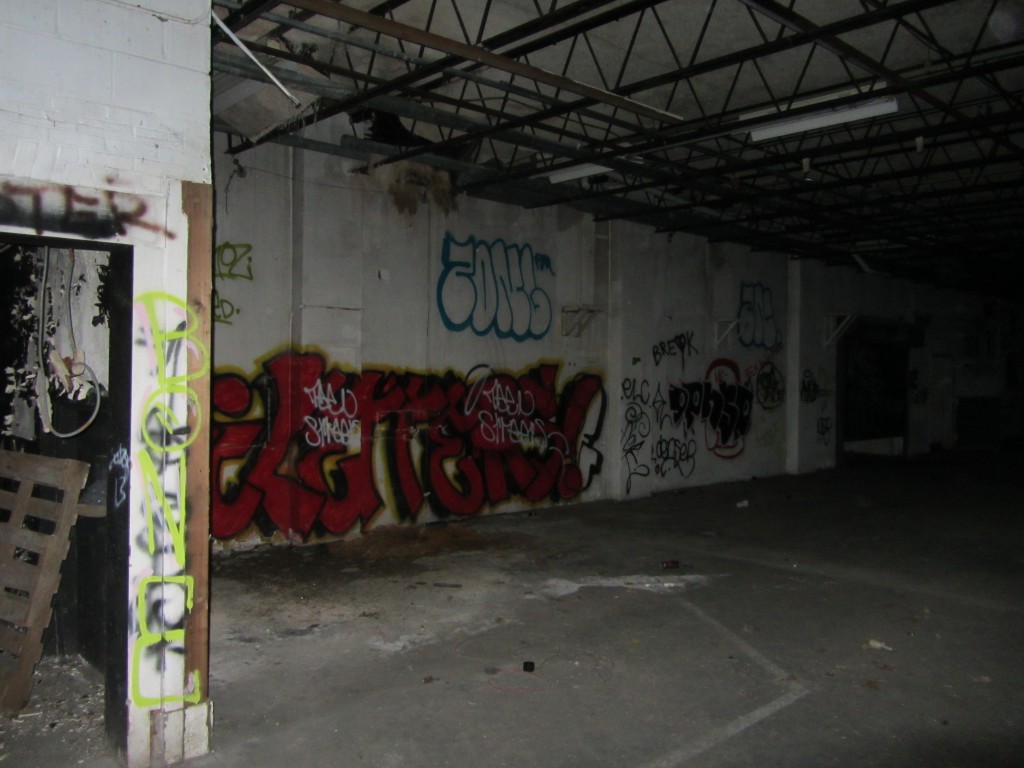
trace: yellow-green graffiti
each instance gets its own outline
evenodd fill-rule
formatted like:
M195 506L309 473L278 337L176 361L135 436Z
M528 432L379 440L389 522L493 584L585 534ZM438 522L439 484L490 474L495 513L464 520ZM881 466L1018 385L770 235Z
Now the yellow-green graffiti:
M190 613L194 602L194 580L190 575L143 578L139 585L136 604L136 609L139 622L139 634L133 645L131 678L132 682L131 692L133 703L142 707L157 707L173 702L197 703L202 699L198 672L191 672L185 694L150 696L141 691L140 665L146 651L153 648L162 649L172 647L183 652L185 643L185 629L179 629L152 631L149 626L150 589L155 588L161 591L160 599L151 602L166 603L166 590L172 586L183 589L185 594L184 609ZM158 625L162 624L162 617L156 617Z
M145 394L138 417L139 440L134 459L140 496L138 508L144 522L144 539L141 525L132 525L134 541L144 540L149 562L133 556L132 579L134 593L131 605L136 633L131 645L130 692L134 706L154 708L174 703L194 703L201 700L199 672L182 672L180 692L172 675L176 661L185 659L186 624L194 603L194 579L185 573L186 557L187 502L186 489L188 448L199 435L203 419L193 382L209 371L209 352L198 336L199 319L184 301L165 292L143 293L136 301L136 345L146 350L136 352L136 377L153 382L152 390Z

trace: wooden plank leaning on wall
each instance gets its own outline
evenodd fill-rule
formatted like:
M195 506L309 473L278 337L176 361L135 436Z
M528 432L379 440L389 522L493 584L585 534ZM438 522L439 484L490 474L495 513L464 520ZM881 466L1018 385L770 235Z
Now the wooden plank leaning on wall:
M203 703L209 698L209 584L210 562L210 459L211 365L213 266L213 200L212 185L183 182L182 196L184 212L188 218L188 252L187 303L197 320L196 334L207 354L201 359L190 350L188 365L190 384L197 396L198 413L189 413L190 428L194 426L193 419L199 419L199 434L188 449L187 492L186 573L194 579L194 603L186 628L186 671L198 673Z

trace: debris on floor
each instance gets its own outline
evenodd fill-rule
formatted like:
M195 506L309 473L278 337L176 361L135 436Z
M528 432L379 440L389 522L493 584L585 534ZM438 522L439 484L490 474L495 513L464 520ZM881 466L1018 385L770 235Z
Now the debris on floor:
M301 546L285 551L273 547L259 548L243 552L222 551L212 564L214 576L230 577L235 571L243 574L250 580L264 562L268 574L272 573L274 581L295 579L310 583L319 575L335 577L341 574L355 576L367 570L401 572L414 567L415 560L449 553L500 549L512 545L515 537L508 534L482 533L460 524L433 524L418 526L382 526L353 538Z
M36 666L33 690L28 705L18 716L0 721L0 763L9 760L11 765L30 765L27 761L43 752L50 754L52 749L75 757L71 764L94 765L102 758L110 758L104 730L104 687L98 673L79 657L43 657Z

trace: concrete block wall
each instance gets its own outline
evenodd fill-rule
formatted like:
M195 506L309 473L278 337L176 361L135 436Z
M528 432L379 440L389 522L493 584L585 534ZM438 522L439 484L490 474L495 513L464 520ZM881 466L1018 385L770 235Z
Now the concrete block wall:
M9 176L107 188L113 179L139 193L164 194L168 179L209 179L209 106L200 96L209 94L208 0L184 0L153 11L151 2L136 3L60 0L3 0L0 4L0 42L6 62L0 77L5 98L0 106L0 165Z
M185 303L190 222L183 212L183 182L210 184L210 0L0 0L0 47L5 65L0 69L0 230L19 235L79 239L99 247L114 244L131 248L136 321L131 394L131 445L111 446L111 454L128 458L112 465L111 472L128 472L129 594L124 594L130 626L125 627L128 689L126 758L129 766L162 765L207 751L210 708L192 670L184 669L183 627L194 621L193 605L206 605L185 572L189 557L182 535L190 524L186 498L168 492L155 506L149 498L156 488L173 488L177 474L184 471L187 453L143 430L154 407L162 410L164 422L187 423L190 397L175 396L168 382L183 374L185 355L166 355L164 347L173 337L186 341L200 365L209 364L209 352L194 341L195 314Z
M593 231L579 214L536 212L463 197L449 212L427 198L426 187L404 185L410 167L396 166L368 175L353 172L360 164L268 145L238 158L245 172L231 175L234 164L218 152L218 249L220 270L245 251L244 276L218 276L218 301L230 300L236 312L216 324L214 475L214 533L229 546L351 535L382 524L413 523L604 496L605 319L594 303L607 289L607 271L597 268Z
M266 145L242 156L243 178L220 151L218 239L234 255L245 249L252 274L217 284L243 312L216 325L218 386L225 399L216 411L214 532L225 547L356 534L375 525L415 523L571 501L632 497L694 485L834 467L839 453L840 320L850 317L921 329L922 338L908 346L908 403L907 441L891 441L902 452L917 453L955 443L953 373L962 368L963 328L983 320L984 301L866 272L856 265L836 267L680 234L670 237L628 222L599 223L568 209L527 210L461 196L450 212L431 200L428 180L400 207L392 193L408 169L392 165L368 175L353 171L364 164ZM565 443L563 409L585 407L586 426ZM511 263L530 266L527 296L521 271L495 283L481 277L489 270L507 271ZM533 397L545 389L557 412L541 417ZM582 377L600 383L600 397L574 384ZM428 403L424 391L444 391L444 398ZM283 460L291 469L282 476L269 471ZM506 442L489 443L499 423Z
M616 497L644 495L688 485L777 474L785 472L786 430L785 426L787 321L786 258L770 254L751 254L748 249L728 244L710 245L700 238L679 234L671 238L644 227L623 223L612 226L612 260L617 342L609 363L615 388L612 423L620 424Z

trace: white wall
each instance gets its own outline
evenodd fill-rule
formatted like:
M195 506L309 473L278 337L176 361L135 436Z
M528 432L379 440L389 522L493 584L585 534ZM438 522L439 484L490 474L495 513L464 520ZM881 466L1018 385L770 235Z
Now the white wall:
M166 443L157 448L143 441L143 422L157 407L169 419L185 424L188 397L172 396L168 384L184 361L166 358L161 347L180 320L194 320L185 306L188 222L182 211L182 181L208 183L211 179L209 139L209 0L1 0L0 5L0 46L5 64L0 70L0 228L13 233L75 237L127 245L134 249L134 294L138 316L132 390L133 437L130 446L112 446L112 454L131 458L111 467L111 472L134 470L128 507L131 521L130 594L124 596L133 620L128 636L129 720L128 763L133 766L168 763L207 750L208 706L185 707L200 694L188 685L193 673L184 669L180 643L164 644L156 630L176 632L189 618L186 598L193 585L185 574L186 552L176 533L187 525L185 502L169 495L156 507L147 506L144 495L172 481L185 464L185 453ZM208 353L194 344L191 350L208 363Z
M356 533L373 525L432 520L442 516L517 509L538 500L563 501L606 495L600 459L607 456L603 428L606 316L602 308L578 334L563 333L563 309L591 308L607 294L607 269L597 267L592 228L575 212L533 211L462 197L449 213L412 190L416 210L398 210L390 188L407 170L399 165L370 175L352 173L359 163L268 145L239 157L244 176L219 152L217 252L232 260L245 251L244 276L217 278L218 294L235 312L215 325L217 423L225 427L215 440L215 533L238 546L270 538L285 540ZM273 471L284 461L293 468L288 480ZM573 397L584 399L585 433Z
M692 485L835 467L839 439L837 325L843 318L865 318L923 330L908 352L917 389L910 391L906 450L912 454L954 443L955 381L964 377L963 333L985 316L982 301L846 267L836 267L680 234L671 237L628 222L600 223L566 208L523 209L461 196L449 212L432 197L430 169L388 164L370 174L354 172L368 163L264 145L240 157L246 175L231 175L230 159L218 151L218 239L251 244L252 277L217 284L243 311L230 322L217 324L215 364L226 405L217 412L215 532L225 546L248 546L264 540L308 541L323 535L350 535L374 525L431 521L447 513L431 507L430 436L474 433L450 418L466 402L444 382L461 381L471 390L490 373L512 375L509 391L522 393L514 378L551 364L557 372L553 390L560 399L575 376L594 375L602 382L603 421L584 451L580 442L565 450L566 466L588 463L590 482L578 493L529 496L525 481L476 434L443 462L448 479L469 498L478 486L505 477L513 491L494 504L485 493L455 514L482 514L566 501L635 497ZM528 248L538 304L482 293L481 270ZM453 399L428 405L407 396L392 400L379 393L412 386L442 388ZM424 174L423 183L399 207L392 186L411 172ZM974 361L972 391L988 392L994 360ZM551 449L516 434L512 451L538 458ZM578 336L565 332L579 308L591 319ZM370 376L380 376L374 398L361 391ZM330 127L319 127L317 138L330 141Z
M727 244L709 245L700 238L677 233L672 239L636 225L618 224L612 227L613 280L619 340L613 358L616 414L612 421L620 424L618 496L638 496L688 485L782 473L785 465L785 352L787 344L787 286L784 256L750 253L747 249Z

